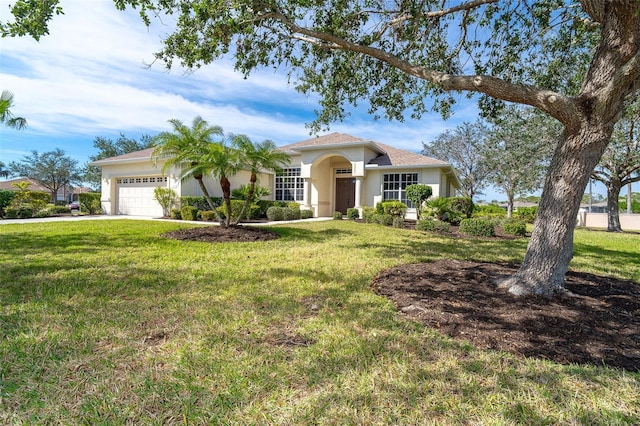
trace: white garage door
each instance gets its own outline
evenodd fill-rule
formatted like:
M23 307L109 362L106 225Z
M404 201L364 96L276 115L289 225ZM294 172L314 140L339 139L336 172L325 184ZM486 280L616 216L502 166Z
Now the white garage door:
M116 209L118 214L140 216L162 217L163 213L162 209L158 202L154 199L154 187L167 187L167 177L153 176L142 176L140 177L134 177L120 178L116 180L117 188L117 202Z

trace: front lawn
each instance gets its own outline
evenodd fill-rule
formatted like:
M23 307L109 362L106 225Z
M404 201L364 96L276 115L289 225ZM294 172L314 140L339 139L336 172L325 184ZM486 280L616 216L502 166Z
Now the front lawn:
M640 373L587 365L562 365L535 358L522 359L506 353L478 349L402 318L390 301L371 292L371 281L383 269L404 263L428 261L443 257L463 260L520 262L528 240L460 239L343 221L314 222L270 228L281 234L280 239L265 242L215 244L169 240L159 235L193 224L116 220L0 225L0 424L541 424L640 424ZM574 269L640 281L640 235L621 234L576 230Z

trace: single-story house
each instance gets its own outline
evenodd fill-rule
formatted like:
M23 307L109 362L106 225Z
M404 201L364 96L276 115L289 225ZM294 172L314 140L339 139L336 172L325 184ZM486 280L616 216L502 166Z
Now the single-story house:
M290 156L291 164L277 175L270 172L261 173L258 178L260 184L271 189L270 199L299 202L302 209L311 209L316 217L331 216L334 211L346 212L347 208L360 208L364 206L373 206L381 200L400 200L408 204L405 191L406 186L418 183L431 185L434 197L454 196L460 185L454 170L449 163L377 142L341 133L331 133L278 148ZM96 161L91 164L102 167L102 202L104 213L114 215L119 214L161 216L163 211L153 197L153 189L158 186L173 188L179 196L194 196L203 195L195 180L180 181L178 170L170 170L165 176L161 172L161 159L156 165L151 161L153 148ZM242 171L231 179L232 189L249 182L249 172ZM221 196L221 187L212 179L208 179L207 187L212 196ZM415 216L415 209L409 209L408 217Z
M28 190L50 193L51 191L36 180L29 178L20 177L15 179L0 181L0 190L9 190L16 191L20 189L13 185L13 183L20 183L24 181L29 182ZM56 196L56 201L68 202L77 201L79 193L85 193L93 191L89 188L83 187L75 187L67 185L58 189Z

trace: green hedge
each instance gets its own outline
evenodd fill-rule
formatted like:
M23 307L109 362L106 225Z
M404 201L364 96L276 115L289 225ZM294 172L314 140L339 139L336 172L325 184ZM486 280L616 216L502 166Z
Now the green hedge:
M101 193L93 193L82 193L78 194L78 199L81 211L87 213L94 215L102 213L101 197Z
M184 196L180 198L180 206L182 207L187 206L191 206L195 207L199 210L203 211L207 210L211 210L211 207L204 196ZM222 203L222 197L211 197L213 202L215 206L220 206Z
M231 204L231 219L236 220L239 216L244 206L245 202L244 200L230 200ZM260 206L253 204L255 205L250 205L244 216L246 216L240 220L249 219L256 219L260 217ZM223 204L217 208L218 213L222 216L226 218L227 216L227 211L226 204Z
M501 226L505 234L509 235L522 236L526 236L526 225L523 221L515 219L507 219L502 222Z
M483 219L477 219L474 218L470 219L463 219L460 223L460 232L464 234L475 236L481 236L490 237L495 236L495 232L494 225L491 221Z
M272 206L267 209L266 214L268 220L273 221L280 221L284 220L286 207L276 206Z
M416 230L422 231L437 232L449 232L450 228L450 224L446 222L435 219L429 218L428 219L424 219L416 221Z
M360 213L358 209L356 208L348 208L347 211L347 218L350 220L356 220L360 218Z
M527 223L533 223L537 214L538 207L521 207L516 209L513 213L513 217L521 220Z
M15 191L7 190L0 190L0 218L4 217L5 211L5 210L11 203L15 195Z
M199 210L194 206L183 206L180 211L181 217L184 220L193 221L197 220Z

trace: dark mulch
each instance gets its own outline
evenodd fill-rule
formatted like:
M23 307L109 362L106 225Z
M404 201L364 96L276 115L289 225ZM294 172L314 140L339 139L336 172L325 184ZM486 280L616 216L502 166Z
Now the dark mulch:
M274 240L281 237L275 232L257 227L239 226L234 226L225 228L218 226L207 226L209 227L191 228L178 230L169 232L164 234L165 237L178 240L183 240L207 242L217 243L228 242L250 242Z
M377 292L390 298L406 316L454 338L470 341L477 347L506 351L518 355L543 358L560 363L575 363L601 365L621 368L636 372L640 371L640 283L570 271L566 277L566 287L574 295L549 299L533 297L518 298L497 287L495 280L516 272L517 266L465 261L440 260L436 262L404 265L381 272L372 285Z

